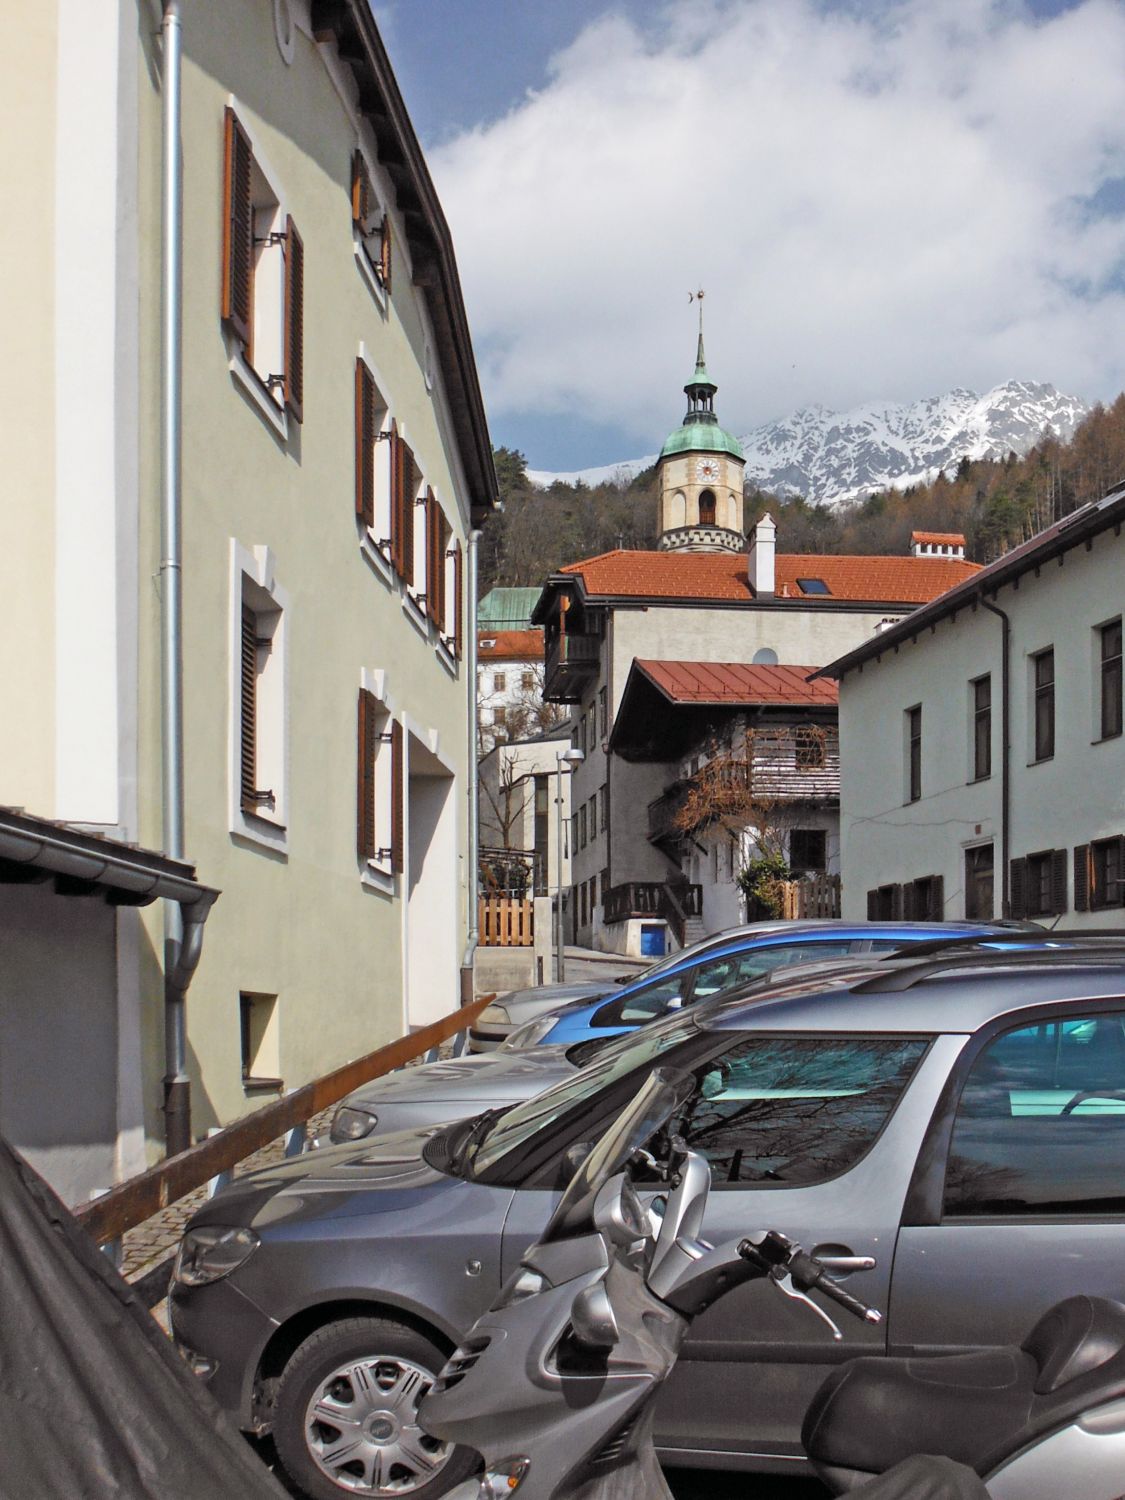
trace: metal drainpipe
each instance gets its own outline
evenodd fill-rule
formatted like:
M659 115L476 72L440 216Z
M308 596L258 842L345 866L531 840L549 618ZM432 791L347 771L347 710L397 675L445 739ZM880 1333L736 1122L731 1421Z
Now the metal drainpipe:
M1001 828L1001 850L1002 866L1001 879L1002 901L1002 918L1011 917L1009 881L1010 861L1010 620L1005 611L981 596L980 600L981 605L1002 620L1002 664L1001 687L1002 703Z
M466 555L468 578L467 616L464 625L466 641L465 659L466 665L468 708L467 823L467 883L468 923L467 940L460 973L460 996L462 1005L473 1001L474 957L479 935L477 894L479 855L479 779L477 711L477 667L478 647L477 614L479 529L470 529L467 535Z
M162 672L162 787L164 852L173 859L184 858L183 806L182 633L181 552L181 426L182 222L181 103L182 28L180 0L164 0L162 28L162 112L163 116L161 333L162 337L161 448L161 554L160 569ZM164 1098L166 1152L171 1157L191 1145L190 1084L186 1073L185 992L197 962L203 924L189 921L192 942L185 948L183 907L167 899L164 904L165 1081Z

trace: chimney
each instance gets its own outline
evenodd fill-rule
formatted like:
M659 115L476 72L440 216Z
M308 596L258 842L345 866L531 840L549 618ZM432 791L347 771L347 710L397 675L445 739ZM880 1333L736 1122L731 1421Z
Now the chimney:
M916 530L911 533L911 548L913 557L936 557L959 560L964 560L965 538L961 533L936 533Z
M776 525L768 511L760 518L751 535L748 560L748 572L749 582L756 597L773 597L775 593L775 547Z

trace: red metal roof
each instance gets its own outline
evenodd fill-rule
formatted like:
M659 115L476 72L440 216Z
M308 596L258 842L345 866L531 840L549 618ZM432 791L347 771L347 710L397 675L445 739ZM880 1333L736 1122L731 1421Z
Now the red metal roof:
M793 705L835 707L838 700L835 682L820 678L813 682L806 680L816 668L803 666L635 659L634 668L644 673L658 690L672 703L716 705Z
M776 557L775 599L789 599L807 608L838 600L886 605L925 603L979 571L979 565L959 559L937 557L782 554ZM560 572L581 576L587 595L597 596L736 601L746 602L755 598L748 579L747 554L726 552L702 553L615 550L565 566ZM806 595L798 585L798 577L823 579L829 593Z
M542 660L545 654L543 629L537 627L523 630L508 630L490 631L484 627L480 630L478 640L478 657L482 659L511 661Z

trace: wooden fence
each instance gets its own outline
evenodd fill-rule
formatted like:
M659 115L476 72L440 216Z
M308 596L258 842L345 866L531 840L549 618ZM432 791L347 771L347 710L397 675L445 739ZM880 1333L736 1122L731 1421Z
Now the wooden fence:
M787 920L840 917L841 885L839 876L823 874L798 880L782 882L783 904L782 919Z
M298 1089L221 1130L187 1150L139 1174L72 1212L99 1244L118 1239L126 1230L133 1228L306 1121L363 1084L421 1056L465 1028L495 996L487 995Z
M479 899L478 913L479 943L487 947L526 947L534 944L534 906L532 900L509 897L483 897Z

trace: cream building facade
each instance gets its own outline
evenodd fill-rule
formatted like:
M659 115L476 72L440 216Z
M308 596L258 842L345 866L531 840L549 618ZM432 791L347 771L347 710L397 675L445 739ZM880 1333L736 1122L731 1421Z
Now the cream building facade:
M1035 919L1063 929L1118 925L1125 902L1125 736L1122 731L1122 643L1125 488L1082 508L824 669L839 682L844 916L917 916L919 905L939 906L946 917Z
M449 233L367 3L310 4L305 0L182 0L180 13L182 193L182 684L184 849L203 883L219 890L185 1006L193 1136L453 1008L474 919L469 855L475 703L471 640L471 534L495 503L491 454ZM9 287L1 585L18 629L3 632L0 672L7 708L0 731L0 802L160 850L165 820L162 599L169 581L162 534L161 149L168 27L150 0L44 0L3 65L0 128L23 143L2 229ZM113 1085L120 1099L115 1175L129 1175L160 1149L164 1056L163 927L159 908L117 911L116 938L123 1047Z

